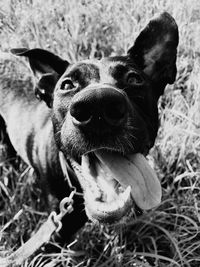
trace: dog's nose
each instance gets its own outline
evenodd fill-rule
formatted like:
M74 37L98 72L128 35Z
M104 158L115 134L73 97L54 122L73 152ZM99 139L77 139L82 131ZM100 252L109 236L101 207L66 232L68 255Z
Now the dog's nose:
M103 125L106 123L110 126L120 126L126 120L128 111L128 105L127 100L123 93L111 87L107 87L103 86L105 87L89 88L84 90L80 92L76 95L72 101L70 108L70 113L72 117L72 120L75 126L86 126L90 125L95 126Z

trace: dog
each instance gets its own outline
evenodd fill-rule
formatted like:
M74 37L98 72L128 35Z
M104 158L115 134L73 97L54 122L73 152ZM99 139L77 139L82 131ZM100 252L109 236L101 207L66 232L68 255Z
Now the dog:
M144 158L154 144L158 129L158 99L162 95L167 84L172 84L175 80L177 70L176 63L178 40L178 28L176 22L169 13L165 12L153 18L141 32L126 55L81 61L73 64L50 52L39 48L33 49L20 48L12 49L9 55L1 54L0 72L0 113L7 126L7 131L12 145L24 161L33 167L42 184L44 196L52 195L59 201L70 194L71 188L69 181L76 190L83 193L74 195L74 211L67 216L62 235L66 240L82 226L88 218L95 222L111 224L123 220L136 208L143 210L151 209L161 202L161 187L157 177ZM68 179L64 176L63 163L61 155L68 173ZM28 59L30 70L27 63L24 58Z

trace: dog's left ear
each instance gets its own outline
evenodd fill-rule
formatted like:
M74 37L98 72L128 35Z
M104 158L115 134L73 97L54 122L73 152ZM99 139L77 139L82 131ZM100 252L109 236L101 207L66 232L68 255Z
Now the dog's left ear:
M50 52L46 50L40 49L31 49L31 50L24 48L19 48L15 49L11 49L11 53L12 53L18 56L24 56L28 58L29 60L30 66L34 74L37 78L37 82L35 88L35 93L38 98L45 101L48 107L52 107L53 97L53 92L56 84L58 80L65 71L69 64L68 62L64 60Z
M176 62L177 48L179 39L178 32L178 28L176 23L172 16L166 12L164 12L150 21L148 25L144 28L137 38L133 46L128 51L128 57L136 63L143 71L155 84L157 88L155 89L157 98L163 93L166 84L172 84L175 80L177 70L176 67Z

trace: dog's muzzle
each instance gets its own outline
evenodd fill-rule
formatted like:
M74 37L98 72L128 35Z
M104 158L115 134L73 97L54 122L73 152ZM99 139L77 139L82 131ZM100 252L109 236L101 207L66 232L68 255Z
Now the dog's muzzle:
M83 90L75 94L72 100L69 111L71 118L70 118L76 133L82 137L81 141L94 142L97 140L98 146L91 145L91 149L87 149L81 154L78 161L71 160L71 164L77 175L79 181L83 189L86 213L91 220L106 223L112 223L121 220L129 215L136 205L142 210L148 210L158 205L161 200L161 188L159 180L145 158L141 153L130 152L126 155L116 147L114 147L115 140L118 138L117 132L121 132L125 128L131 112L133 112L131 105L125 93L107 84L90 85ZM108 139L113 141L112 145L108 144Z

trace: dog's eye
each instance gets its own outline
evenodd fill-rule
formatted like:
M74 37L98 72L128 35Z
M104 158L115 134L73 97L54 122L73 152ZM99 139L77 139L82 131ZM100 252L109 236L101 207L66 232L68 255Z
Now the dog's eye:
M75 88L75 86L72 81L72 80L68 78L64 80L63 80L60 87L61 90L70 90L74 88Z
M136 85L142 85L144 81L143 77L139 74L134 72L132 72L128 74L127 78L127 82L128 84L133 86Z

